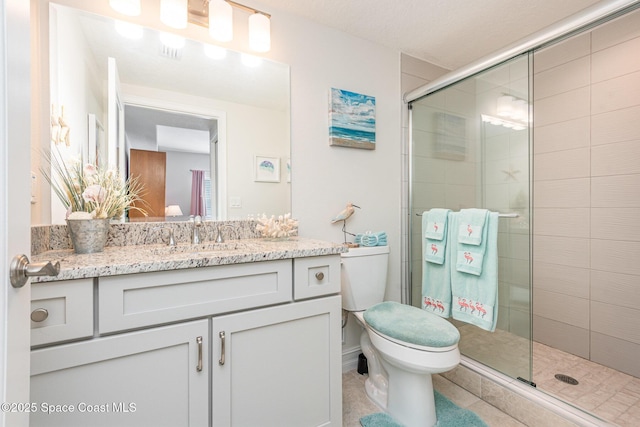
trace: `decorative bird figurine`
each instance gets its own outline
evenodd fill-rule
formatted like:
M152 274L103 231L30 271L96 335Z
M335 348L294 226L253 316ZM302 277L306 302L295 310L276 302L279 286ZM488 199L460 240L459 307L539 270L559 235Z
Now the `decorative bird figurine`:
M346 231L346 220L354 214L356 208L360 209L360 207L349 202L344 210L337 214L331 221L332 224L341 221L343 222L342 232L343 230L344 236L345 244L347 244L347 240L346 235L348 234L352 236L356 236L354 234Z
M349 202L344 210L343 210L334 217L331 221L332 224L337 222L340 221L345 221L351 216L352 216L355 211L354 207L355 208L360 208L360 207Z

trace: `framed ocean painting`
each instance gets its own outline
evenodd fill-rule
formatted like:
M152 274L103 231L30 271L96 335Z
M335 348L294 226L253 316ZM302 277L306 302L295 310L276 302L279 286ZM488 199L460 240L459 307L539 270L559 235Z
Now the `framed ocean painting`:
M330 112L329 135L330 145L375 150L376 135L375 97L369 96L335 88L331 88L330 95Z

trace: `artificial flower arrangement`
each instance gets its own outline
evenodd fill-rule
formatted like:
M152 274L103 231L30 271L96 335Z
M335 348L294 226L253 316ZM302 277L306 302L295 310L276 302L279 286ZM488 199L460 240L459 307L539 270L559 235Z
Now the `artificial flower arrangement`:
M146 215L144 209L139 206L145 204L141 198L143 188L134 177L123 181L115 170L103 170L92 164L83 165L80 161L74 160L67 165L58 151L52 149L51 153L45 153L45 157L51 167L51 172L42 167L41 171L57 196L67 209L66 219L107 219L120 217L128 209L137 209ZM138 206L133 206L134 202Z
M256 230L260 232L263 237L276 238L288 237L297 235L298 229L298 220L292 219L290 213L278 216L277 218L274 216L268 217L264 214L256 219L258 223L256 226Z

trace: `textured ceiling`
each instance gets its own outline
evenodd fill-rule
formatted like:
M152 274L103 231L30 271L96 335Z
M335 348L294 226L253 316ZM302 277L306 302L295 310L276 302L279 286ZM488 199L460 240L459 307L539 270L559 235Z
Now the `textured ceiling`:
M264 10L277 17L277 11L268 8L280 9L294 15L300 16L428 61L449 69L459 68L586 8L600 2L593 0L371 0L258 0L268 7Z

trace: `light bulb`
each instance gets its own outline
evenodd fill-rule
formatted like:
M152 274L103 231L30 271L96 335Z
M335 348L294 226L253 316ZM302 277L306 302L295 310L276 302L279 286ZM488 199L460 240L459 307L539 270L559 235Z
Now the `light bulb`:
M251 49L257 52L266 52L270 50L270 18L260 13L254 13L249 18L249 45Z
M178 29L183 29L187 27L188 7L188 0L161 0L160 9L160 20L167 26Z
M209 3L209 30L210 36L216 40L223 42L231 41L233 37L233 15L232 6L224 0L211 0Z

